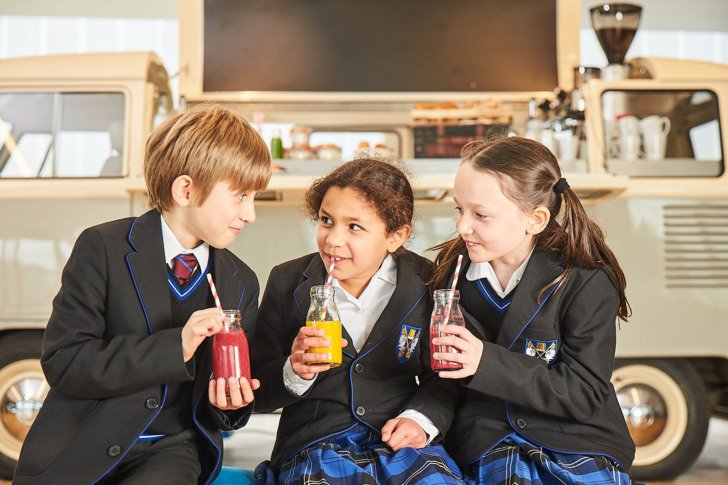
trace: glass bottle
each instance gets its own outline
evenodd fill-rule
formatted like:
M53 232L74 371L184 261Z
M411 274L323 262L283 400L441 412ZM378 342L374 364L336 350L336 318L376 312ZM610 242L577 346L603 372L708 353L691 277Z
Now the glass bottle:
M324 347L312 347L307 350L308 353L321 354L321 360L311 363L320 364L328 364L332 367L338 367L342 361L342 349L341 344L342 336L342 332L340 316L334 300L335 288L329 285L318 285L312 287L310 291L310 305L307 313L306 326L324 329L325 335L331 342L330 346Z
M279 159L283 158L283 149L282 140L281 136L280 131L277 130L273 135L271 139L270 147L271 157L274 159Z
M224 328L213 336L212 354L213 358L213 374L215 379L219 378L244 377L250 382L251 377L248 340L242 327L242 313L238 310L223 310Z
M465 326L464 318L459 303L459 291L450 289L441 289L433 291L434 307L431 317L430 328L430 339L431 367L433 371L446 370L454 370L462 368L462 364L450 361L442 360L435 360L432 356L435 352L442 353L460 353L457 349L451 346L432 344L432 339L438 337L443 337L447 335L443 330L444 325L450 325Z

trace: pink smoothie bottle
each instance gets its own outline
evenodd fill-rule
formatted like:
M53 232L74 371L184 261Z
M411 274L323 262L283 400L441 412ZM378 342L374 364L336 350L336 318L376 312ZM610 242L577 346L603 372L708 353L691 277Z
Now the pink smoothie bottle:
M447 335L443 330L444 325L450 325L465 326L464 319L459 303L459 291L450 289L434 290L434 308L431 316L430 329L430 339L431 367L433 371L462 369L462 364L444 360L435 360L432 356L435 352L444 353L458 353L459 351L451 346L431 344L433 338Z
M223 310L225 327L213 336L212 354L213 364L213 374L215 379L234 377L244 377L250 382L251 377L248 342L242 326L242 316L239 310Z

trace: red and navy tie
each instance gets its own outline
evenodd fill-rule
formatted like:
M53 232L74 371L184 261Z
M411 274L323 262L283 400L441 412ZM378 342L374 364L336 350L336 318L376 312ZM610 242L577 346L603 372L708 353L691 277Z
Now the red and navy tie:
M173 260L172 270L177 279L180 286L184 286L184 285L193 273L197 265L197 260L193 253L178 254Z

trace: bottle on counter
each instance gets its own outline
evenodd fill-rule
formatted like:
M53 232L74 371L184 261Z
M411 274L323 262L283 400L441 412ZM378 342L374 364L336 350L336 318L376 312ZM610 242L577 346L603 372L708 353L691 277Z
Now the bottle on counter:
M283 158L283 147L281 135L279 130L275 131L271 139L270 146L271 157L274 159L279 159Z

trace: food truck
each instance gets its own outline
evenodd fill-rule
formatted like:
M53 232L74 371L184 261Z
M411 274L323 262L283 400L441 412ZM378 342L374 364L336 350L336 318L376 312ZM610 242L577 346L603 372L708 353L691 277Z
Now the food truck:
M274 264L313 250L314 226L303 220L299 203L310 182L361 148L403 159L413 176L418 217L412 249L420 252L454 234L452 187L459 148L470 138L508 131L528 135L530 99L555 100L554 86L582 99L582 117L572 125L541 122L536 136L559 152L566 178L601 225L626 274L633 315L628 323L619 324L616 368L612 380L637 450L632 475L642 479L667 479L685 471L701 453L710 417L728 417L728 241L728 176L724 168L728 136L728 65L638 57L622 62L622 76L587 80L575 90L573 71L577 64L581 5L578 0L543 2L491 2L503 16L521 16L523 29L536 37L515 54L502 44L479 72L444 68L454 52L452 43L404 43L409 50L390 56L370 39L405 30L399 42L423 29L442 30L441 11L420 18L413 28L393 29L378 8L337 10L341 3L322 1L315 9L283 1L272 14L262 2L193 0L180 3L181 91L184 106L214 101L238 111L265 133L282 129L286 147L267 190L259 195L256 223L246 228L232 248L257 272L262 286ZM48 391L39 362L42 338L62 269L76 238L85 227L108 220L139 214L148 209L142 172L145 137L174 109L168 75L158 57L150 53L115 53L0 60L0 360L0 478L10 477L23 440ZM336 18L362 21L363 38L335 49L316 21L337 31L329 16L333 8ZM386 15L404 26L413 11L393 8ZM473 22L487 22L494 12L473 13L474 4L463 1ZM510 55L529 56L534 69L507 62ZM293 45L269 33L295 33ZM513 3L540 11L527 14L512 9ZM269 50L254 51L265 32ZM452 73L431 80L432 67ZM343 28L332 34L352 36L352 30ZM250 25L225 21L245 17ZM548 51L533 50L542 45L556 45ZM466 34L472 29L453 18Z

